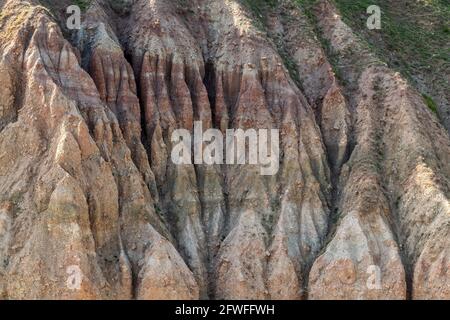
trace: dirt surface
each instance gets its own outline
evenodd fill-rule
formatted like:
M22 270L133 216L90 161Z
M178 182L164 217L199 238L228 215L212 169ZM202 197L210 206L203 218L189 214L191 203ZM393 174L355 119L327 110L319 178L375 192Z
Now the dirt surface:
M346 23L341 14L350 13L331 1L143 0L42 1L0 0L0 298L9 299L450 299L450 143L445 115L448 107L448 89L432 79L448 76L448 65L436 65L437 72L411 72L417 83L397 71L358 34L362 31ZM204 128L280 129L280 169L275 176L262 176L256 166L175 165L171 160L173 130L183 128L192 131L194 121L201 121ZM81 30L67 30L65 8L75 2L83 9ZM439 101L439 117L429 108L423 92ZM369 36L370 40L388 46L390 40ZM393 60L407 61L407 48Z

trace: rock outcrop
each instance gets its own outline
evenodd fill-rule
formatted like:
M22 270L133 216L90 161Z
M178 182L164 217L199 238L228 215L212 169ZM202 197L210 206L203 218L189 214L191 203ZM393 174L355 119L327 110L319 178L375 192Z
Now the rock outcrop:
M15 299L450 299L450 140L447 132L407 81L380 61L342 20L330 1L318 1L308 14L295 1L283 0L268 8L265 17L259 17L238 0L135 0L119 1L91 0L83 12L80 30L68 30L65 9L72 1L1 0L0 9L0 298ZM173 131L180 128L193 132L194 121L201 121L203 129L257 129L276 128L280 130L280 157L278 174L263 177L256 165L175 165L171 159ZM330 53L339 63L336 67L329 58Z

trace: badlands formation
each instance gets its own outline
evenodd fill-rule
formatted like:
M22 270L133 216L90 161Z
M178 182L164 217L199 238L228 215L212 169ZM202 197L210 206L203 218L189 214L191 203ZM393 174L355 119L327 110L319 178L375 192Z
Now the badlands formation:
M0 0L0 298L7 299L450 299L450 138L446 129L410 82L383 63L344 21L332 1L318 0L306 12L299 1L280 0L260 14L240 0L105 0L78 1L54 0ZM280 129L279 171L274 176L260 176L259 167L248 165L176 165L171 161L172 131L181 128L191 130L195 121L201 121L204 128ZM81 29L68 30L66 8L73 3L81 6Z

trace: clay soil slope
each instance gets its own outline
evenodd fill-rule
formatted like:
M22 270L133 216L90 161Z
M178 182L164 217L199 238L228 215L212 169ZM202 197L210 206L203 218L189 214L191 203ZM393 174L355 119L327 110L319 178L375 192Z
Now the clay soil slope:
M332 1L148 0L53 0L0 0L0 298L14 299L450 299L450 139L444 124L429 108L421 93L400 73L391 69L345 21ZM280 169L275 176L262 176L256 166L175 165L171 160L171 132L180 128L192 130L194 121L201 121L204 128L278 128L280 132ZM66 8L73 2L82 8L81 30L68 30ZM81 275L76 289L71 277Z

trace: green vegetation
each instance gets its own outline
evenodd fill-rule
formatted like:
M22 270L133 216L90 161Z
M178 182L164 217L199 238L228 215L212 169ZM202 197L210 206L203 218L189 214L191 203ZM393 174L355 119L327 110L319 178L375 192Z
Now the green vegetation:
M266 13L276 8L278 0L241 0L243 5L249 9L252 13L255 19L254 22L256 27L261 31L267 33L267 29L265 23L265 19ZM295 63L287 52L284 45L282 37L279 37L275 35L272 40L273 40L283 61L285 66L293 79L297 84L300 84L299 77L297 71L296 65Z
M450 0L387 1L381 0L334 0L343 17L344 21L361 37L365 39L377 56L386 61L390 67L396 69L412 82L421 85L426 84L430 95L437 96L444 95L450 91L450 84L445 76L450 72ZM369 30L366 26L368 16L366 12L368 5L378 5L381 9L381 30ZM431 96L423 94L424 101L433 113L438 114L438 106Z
M156 213L161 216L162 215L162 211L158 204L155 204L154 208Z
M295 2L302 7L311 18L311 9L313 5L318 1L316 0L294 0L294 2Z
M333 69L333 71L340 83L345 84L345 79L342 74L341 68L339 66L339 56L332 50L331 45L328 40L323 38L317 27L316 19L312 11L313 7L317 2L317 0L294 0L295 4L296 2L309 20L310 23L313 27L316 35L326 53L329 61Z
M242 0L243 4L247 6L249 8L255 13L259 16L263 16L264 13L267 8L272 8L276 7L277 3L277 0Z
M379 0L332 0L342 15L344 22L350 26L357 36L364 40L378 57L388 63L390 67L399 71L408 79L414 83L426 83L431 95L444 94L450 90L450 83L443 75L450 73L450 0L421 0L413 1L397 0L393 1ZM378 5L381 9L381 17L382 21L381 30L369 30L366 25L369 15L366 10L370 5ZM314 18L311 9L317 0L293 0L300 5L314 24ZM340 78L335 59L327 43L320 39L328 54L337 76ZM438 107L435 101L428 95L423 95L426 103L431 110L437 114Z
M81 10L83 12L87 10L89 8L90 4L90 0L73 0L73 4L78 6Z
M421 85L426 83L432 97L450 91L450 84L444 75L448 74L450 66L450 0L419 0L415 1L397 0L393 1L379 0L329 0L334 2L341 13L344 21L350 26L357 36L363 40L377 57L388 64L392 68L400 72L413 83ZM277 0L240 0L244 5L250 9L254 16L256 26L263 31L267 31L264 22L266 13L277 6ZM367 8L372 5L378 5L381 9L381 17L382 21L381 30L369 30L366 25L368 17ZM295 64L284 50L283 39L274 39L276 46L293 78L298 82ZM317 0L291 0L297 4L309 18L315 29L317 25L312 9ZM322 44L326 50L331 63L338 78L342 80L337 64L339 60L331 50L329 45L324 39L320 39L320 32L316 32ZM437 105L430 96L423 97L432 111L437 111Z
M271 9L275 8L277 4L277 0L241 0L242 4L248 8L250 9L256 19L255 24L256 22L256 27L262 31L266 31L265 23L264 18L266 12Z
M437 114L438 112L437 104L435 102L431 97L425 94L422 94L424 100L429 109L434 113Z
M367 0L334 0L344 19L354 30L366 39L381 58L385 58L390 65L403 73L409 78L414 77L418 72L423 73L446 67L450 61L450 33L449 29L450 13L450 4L448 0L426 0L410 2L403 1ZM366 26L368 15L365 10L371 5L378 5L382 12L381 16L382 22L381 30L369 30Z

